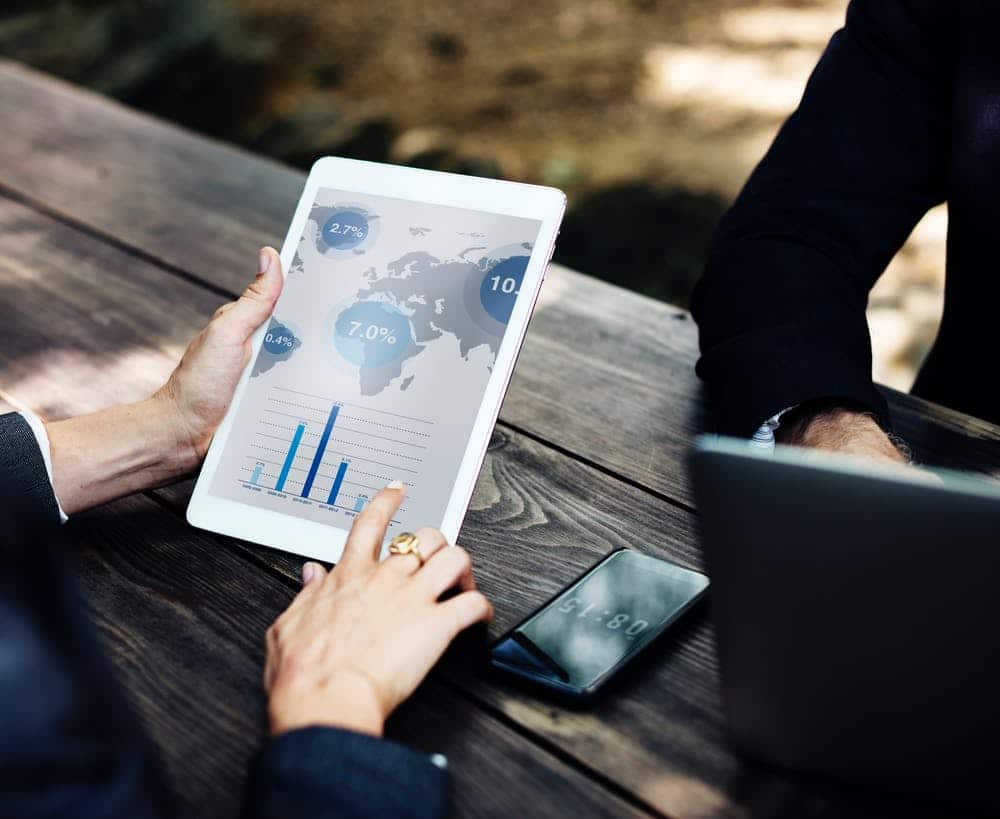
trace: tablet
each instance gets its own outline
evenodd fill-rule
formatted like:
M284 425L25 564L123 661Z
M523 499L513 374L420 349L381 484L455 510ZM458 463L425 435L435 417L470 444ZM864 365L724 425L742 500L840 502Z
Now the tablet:
M387 535L433 525L455 542L552 252L565 204L563 193L550 188L329 157L317 161L308 177L281 252L286 282L271 319L253 335L251 358L208 453L188 507L188 519L194 526L326 561L338 561L353 520L374 493L397 478L406 485L406 497Z

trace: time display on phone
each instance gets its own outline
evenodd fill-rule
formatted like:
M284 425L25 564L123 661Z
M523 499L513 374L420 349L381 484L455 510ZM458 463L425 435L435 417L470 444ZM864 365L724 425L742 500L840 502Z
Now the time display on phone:
M707 585L706 577L676 565L628 550L621 550L611 554L580 579L501 639L491 650L494 663L535 679L550 680L554 686L585 691L598 684L659 633L696 599Z
M602 612L598 603L586 601L579 597L571 597L557 607L556 611L582 619L588 619L591 623L603 625L606 629L613 630L623 629L626 636L630 638L634 638L640 635L649 628L650 624L647 620L633 618L629 613L619 612L612 612L606 609Z

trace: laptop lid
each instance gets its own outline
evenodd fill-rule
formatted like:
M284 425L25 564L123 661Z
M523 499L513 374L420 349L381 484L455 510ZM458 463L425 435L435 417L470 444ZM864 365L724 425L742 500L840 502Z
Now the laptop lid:
M955 474L879 467L838 456L780 447L772 456L737 440L702 438L692 454L692 470L713 590L712 599L731 735L739 750L758 759L803 770L944 795L1000 800L988 791L1000 727L1000 490L996 485Z

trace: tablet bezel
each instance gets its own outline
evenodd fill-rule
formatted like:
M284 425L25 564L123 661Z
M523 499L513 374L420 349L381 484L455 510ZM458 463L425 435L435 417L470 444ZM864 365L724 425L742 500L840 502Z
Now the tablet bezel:
M453 487L440 528L450 543L456 540L476 482L552 252L565 206L565 194L553 188L325 156L312 165L279 255L287 275L319 189L326 188L364 195L374 195L540 220L540 226L522 285L522 298L517 299L495 359L494 366ZM187 519L193 526L308 557L335 563L340 558L348 534L346 530L208 494L268 325L266 321L252 336L252 354L236 388L231 405L213 439L187 507Z

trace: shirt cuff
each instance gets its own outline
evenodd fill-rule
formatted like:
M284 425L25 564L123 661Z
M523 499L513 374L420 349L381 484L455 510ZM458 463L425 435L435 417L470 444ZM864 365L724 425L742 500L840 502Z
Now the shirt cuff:
M20 410L19 413L28 425L35 437L44 463L61 522L65 523L69 518L64 511L55 492L53 480L53 473L50 443L44 424L40 418L29 410Z
M780 426L781 418L787 413L797 408L800 405L793 405L785 409L766 420L757 430L750 441L751 446L767 452L773 452L775 447L775 432Z

